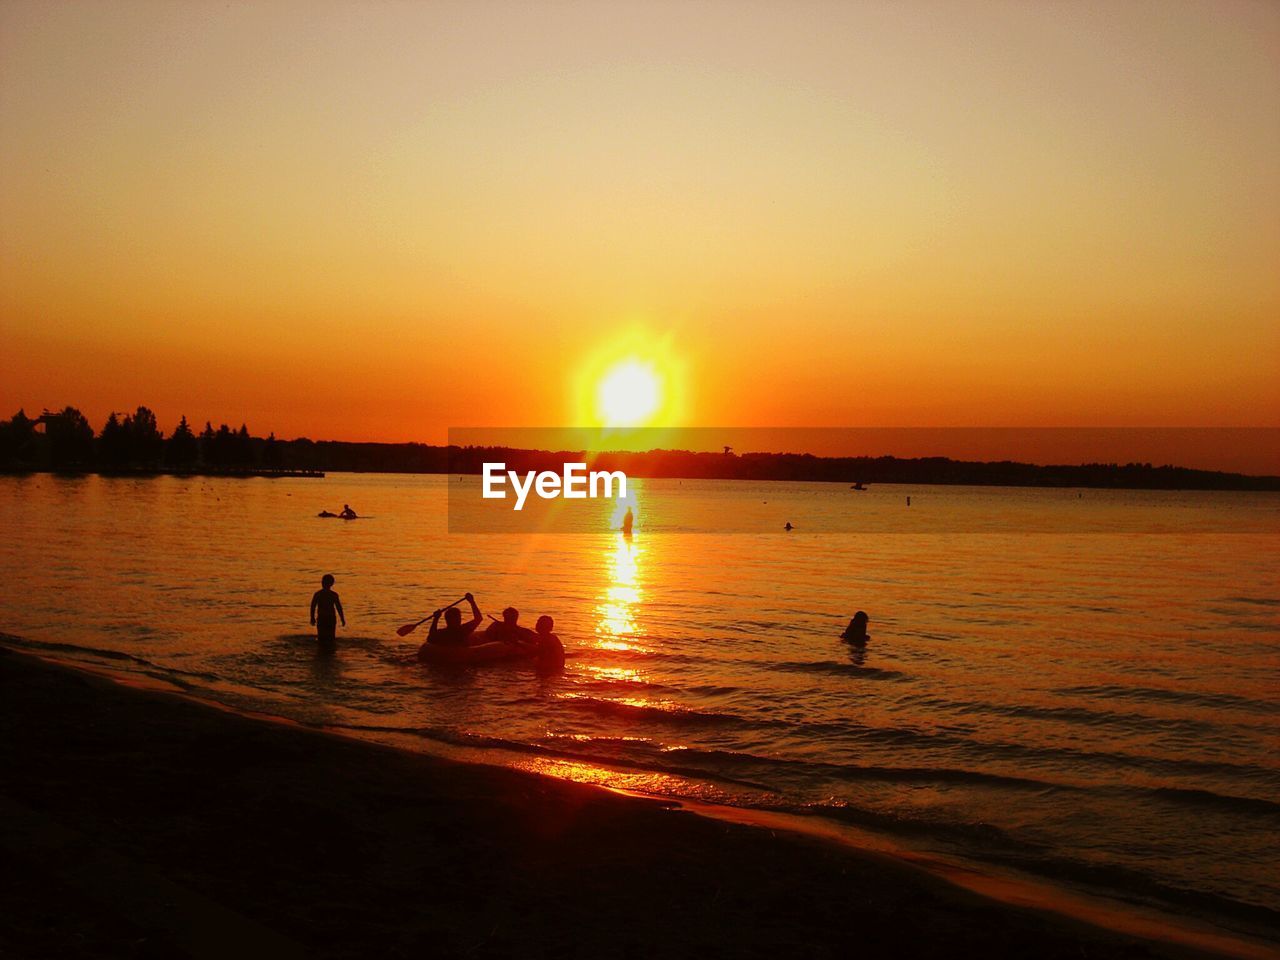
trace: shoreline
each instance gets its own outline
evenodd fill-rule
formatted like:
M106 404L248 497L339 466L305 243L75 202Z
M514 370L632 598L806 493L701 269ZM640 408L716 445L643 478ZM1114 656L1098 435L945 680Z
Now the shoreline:
M0 796L11 821L34 825L33 834L73 829L85 836L125 833L105 854L161 869L151 886L177 881L191 896L196 917L232 911L212 926L250 941L275 937L306 945L309 955L346 956L379 949L396 956L405 938L447 954L499 955L512 951L626 956L759 955L788 951L823 957L853 951L884 957L964 946L998 955L1080 956L1280 956L1274 945L1187 923L1163 930L1158 916L938 862L865 847L836 826L752 811L661 801L494 765L461 762L271 717L256 717L148 684L0 645L0 723L5 730ZM101 924L120 918L179 937L135 902L107 910ZM68 879L18 842L17 856L44 873L34 888L64 886ZM31 929L7 930L0 921L0 944L23 956L41 938ZM310 935L328 926L334 900L353 924L352 941ZM317 869L331 881L315 899L292 892L315 879ZM493 901L493 892L522 886L513 914ZM452 881L442 909L436 867L414 875L418 862L439 866ZM228 862L225 850L260 847L252 865ZM197 956L201 935L188 930L178 952ZM313 863L316 843L336 849L335 863ZM287 757L289 777L263 772L279 756ZM189 830L176 838L162 818L178 817ZM371 861L350 852L363 845L383 851ZM297 835L299 808L316 832ZM258 795L265 779L276 802L263 806ZM16 853L12 831L0 835L0 848ZM385 916L413 917L408 934ZM549 874L569 883L529 882ZM91 875L87 888L92 902L99 886ZM657 925L646 937L636 925ZM77 909L77 923L94 925Z
M1190 482L1113 480L1109 482L1079 477L1013 478L985 479L968 476L952 478L903 476L858 480L849 477L752 475L724 476L692 472L649 473L643 472L627 473L628 477L643 480L710 481L735 481L747 483L817 483L846 488L856 482L860 493L877 486L926 487L968 487L984 489L1045 490L1083 490L1107 492L1222 493L1280 493L1280 475L1249 474L1165 465L1152 470L1220 475L1228 480ZM221 469L57 469L42 467L0 466L0 476L25 476L44 475L68 478L95 476L111 479L149 479L162 477L210 479L325 479L329 474L449 477L482 477L481 469L395 469L345 466ZM1092 464L1041 465L1017 463L1013 465L1041 471L1086 471ZM951 461L959 466L993 466L998 464L986 461ZM520 453L543 453L539 451L516 451Z

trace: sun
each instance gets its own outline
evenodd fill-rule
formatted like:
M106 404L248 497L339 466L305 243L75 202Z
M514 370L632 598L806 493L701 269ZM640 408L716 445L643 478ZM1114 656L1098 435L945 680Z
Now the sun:
M633 427L645 425L658 412L662 402L662 379L651 364L635 359L629 359L617 363L608 369L600 379L597 391L597 404L600 418L607 427Z
M591 450L623 450L638 444L647 450L661 445L667 431L676 429L686 415L691 375L675 332L658 332L639 323L628 327L618 322L605 321L612 329L607 338L584 356L572 378L567 380L573 423L595 433L574 441Z

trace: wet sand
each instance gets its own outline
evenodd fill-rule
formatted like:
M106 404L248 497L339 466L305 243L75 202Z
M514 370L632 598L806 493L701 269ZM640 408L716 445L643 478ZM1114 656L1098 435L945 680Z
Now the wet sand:
M495 767L461 764L232 714L164 693L130 688L0 647L0 856L9 866L0 873L0 957L288 957L862 957L956 956L1066 958L1183 957L1203 954L1110 933L1047 914L987 901L902 864L811 838L720 821L590 787Z

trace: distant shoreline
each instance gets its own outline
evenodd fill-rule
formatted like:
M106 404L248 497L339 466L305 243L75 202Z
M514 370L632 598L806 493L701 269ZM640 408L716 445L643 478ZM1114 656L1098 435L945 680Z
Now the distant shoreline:
M234 430L225 422L215 430L209 421L197 434L184 416L167 438L160 429L154 413L144 405L121 419L113 413L97 434L80 410L69 406L58 412L45 411L33 420L21 410L0 423L0 473L46 472L138 476L170 474L208 476L320 477L326 472L437 474L481 474L485 462L503 461L509 469L560 472L566 462L590 462L592 469L621 470L630 477L645 478L834 482L861 489L870 484L950 485L1119 489L1280 491L1280 476L1255 475L1140 462L1093 462L1041 465L1028 462L960 460L942 456L822 456L805 453L736 452L728 445L720 452L655 448L643 452L548 450L530 446L359 442L254 437L244 424Z
M454 447L413 444L352 443L337 441L278 441L278 455L289 467L189 468L55 469L37 466L0 468L0 475L52 474L70 476L94 474L107 477L322 478L329 472L428 475L481 475L483 462L499 460L518 470L558 469L564 461L587 459L599 469L622 469L631 477L654 479L685 479L836 483L861 488L882 484L1067 489L1280 492L1280 477L1252 475L1147 464L1038 465L1011 461L963 461L942 457L915 458L881 457L820 457L808 454L756 454L734 455L658 450L640 453L525 450L501 447Z

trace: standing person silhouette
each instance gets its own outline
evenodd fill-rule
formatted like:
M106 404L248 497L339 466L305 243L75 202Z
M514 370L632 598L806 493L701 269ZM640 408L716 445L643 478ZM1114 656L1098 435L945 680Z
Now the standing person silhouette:
M325 574L322 579L322 587L312 597L310 608L310 623L317 628L317 641L321 646L332 647L336 642L336 627L338 619L346 626L344 613L338 594L331 589L336 580L332 574Z

